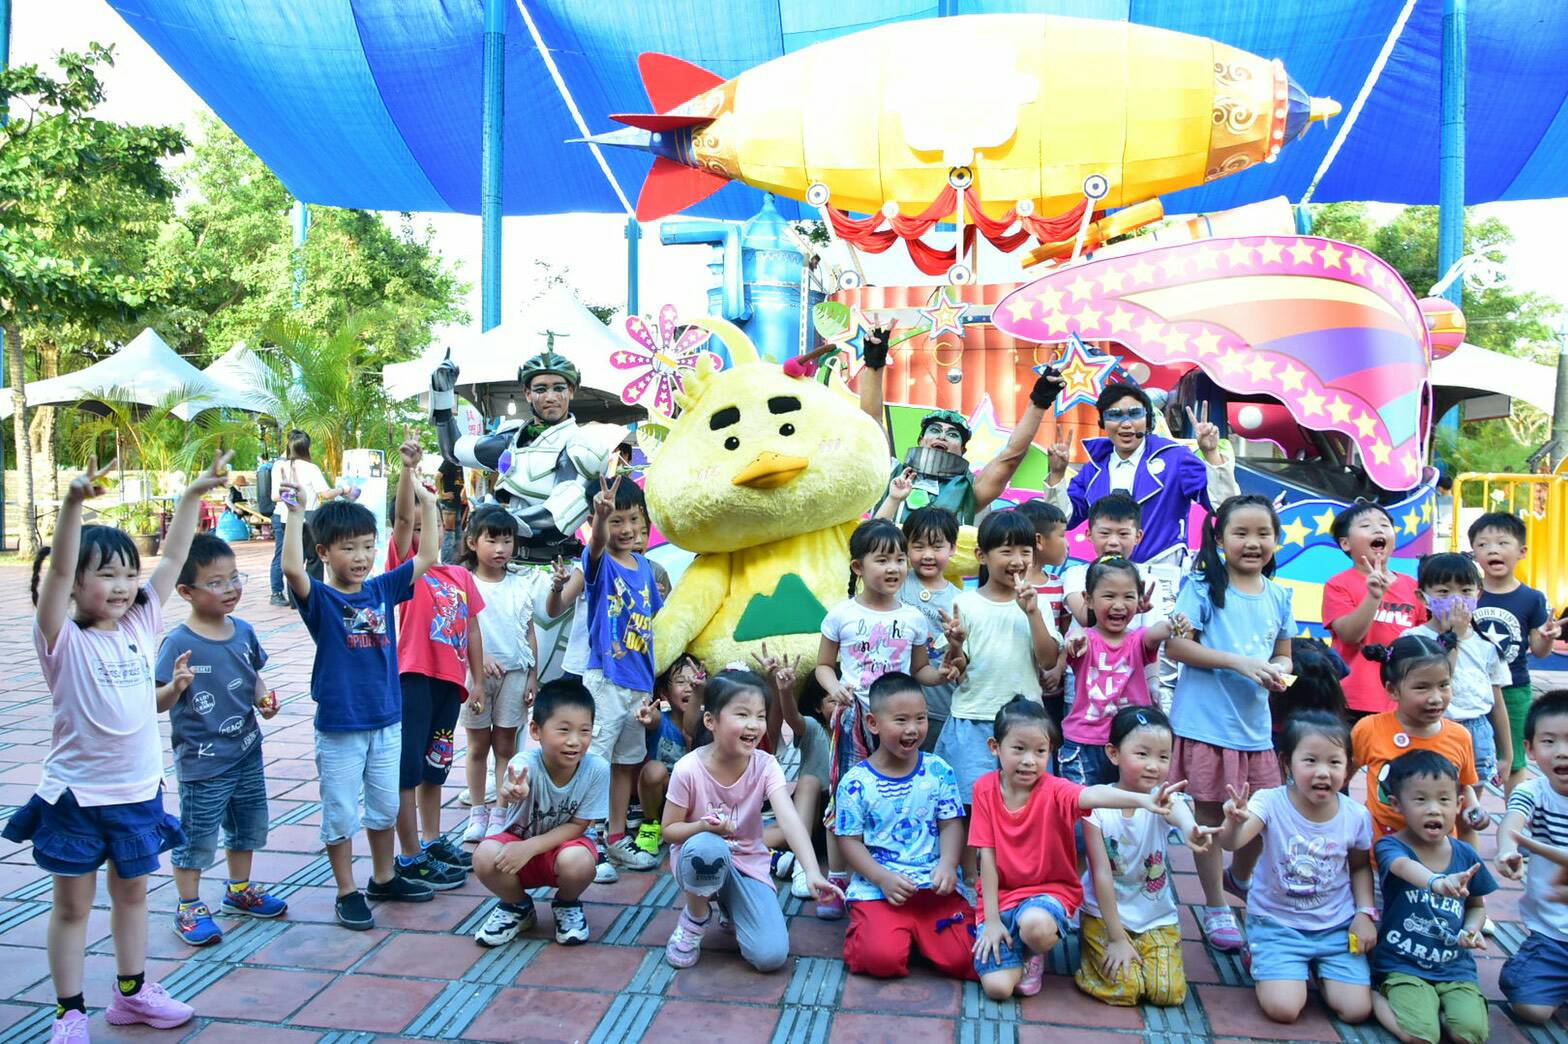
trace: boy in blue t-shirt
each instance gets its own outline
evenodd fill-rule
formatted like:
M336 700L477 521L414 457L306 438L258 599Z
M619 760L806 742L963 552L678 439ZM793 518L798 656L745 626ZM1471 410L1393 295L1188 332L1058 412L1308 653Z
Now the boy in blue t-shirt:
M1379 940L1371 956L1371 968L1378 985L1373 1009L1383 1026L1402 1040L1438 1041L1444 1034L1467 1044L1478 1044L1488 1038L1489 1025L1486 1002L1478 987L1478 971L1472 952L1485 947L1482 930L1486 917L1482 897L1498 888L1494 879L1471 846L1451 836L1460 804L1457 766L1432 750L1414 750L1390 761L1384 783L1390 804L1404 817L1404 828L1378 841L1374 850L1380 877L1383 905Z
M612 774L606 841L607 863L602 864L596 879L601 882L617 880L616 866L642 871L655 869L658 859L639 848L626 833L627 810L646 754L646 732L636 713L652 696L655 681L652 620L664 603L648 560L635 550L649 521L642 489L622 474L611 483L600 479L601 489L593 500L590 539L582 557L590 657L582 680L594 698L595 710L591 751L610 761Z
M337 887L336 917L344 927L362 931L375 925L366 899L429 902L434 894L429 885L394 874L393 829L398 814L402 711L396 636L395 606L413 597L413 585L437 560L439 541L424 542L415 558L390 571L369 579L374 564L377 532L374 516L362 505L338 499L323 505L308 524L325 571L325 582L312 579L306 571L303 550L304 513L292 486L282 485L289 516L283 548L283 571L301 617L316 646L309 691L316 702L315 743L321 805L321 837L327 849ZM366 893L359 892L352 871L352 838L364 823L372 854L372 874ZM439 519L435 496L416 482L425 532L438 532ZM360 815L360 794L364 799L364 817Z

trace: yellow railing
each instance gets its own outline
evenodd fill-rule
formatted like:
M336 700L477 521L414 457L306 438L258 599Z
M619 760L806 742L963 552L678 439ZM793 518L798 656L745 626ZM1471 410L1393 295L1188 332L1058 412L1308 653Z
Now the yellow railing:
M1484 512L1505 511L1518 515L1526 526L1528 553L1517 569L1518 579L1544 593L1550 605L1560 610L1568 601L1568 468L1558 467L1556 474L1464 473L1455 478L1453 489L1453 528L1450 539L1450 550L1467 550L1466 520L1472 520L1478 507Z

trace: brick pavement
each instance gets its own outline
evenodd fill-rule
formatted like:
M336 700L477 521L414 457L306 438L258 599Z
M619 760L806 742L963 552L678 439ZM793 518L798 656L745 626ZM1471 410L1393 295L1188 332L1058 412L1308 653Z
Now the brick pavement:
M354 934L333 924L331 876L318 841L319 807L312 759L309 640L293 612L268 606L265 575L271 544L240 547L241 567L254 578L239 607L273 657L267 675L285 702L278 716L264 725L272 830L269 848L256 856L254 876L291 903L286 919L272 922L221 920L228 932L220 945L193 952L168 928L176 900L166 858L152 889L148 973L198 1010L192 1024L173 1032L107 1026L101 1015L114 974L105 889L90 924L86 990L95 1040L179 1040L353 1044L380 1038L627 1042L689 1037L740 1041L1004 1044L1062 1040L1098 1044L1209 1039L1390 1041L1378 1028L1337 1025L1314 1001L1296 1027L1277 1027L1262 1016L1237 961L1206 949L1189 910L1181 916L1191 997L1181 1009L1115 1009L1086 999L1065 976L1077 953L1058 949L1042 993L1021 1003L993 1004L974 986L920 972L889 983L848 975L842 963L842 925L819 922L796 900L786 899L794 958L776 974L755 974L714 931L699 966L678 974L662 961L662 946L675 917L669 873L625 874L617 885L592 887L586 896L592 942L569 953L551 942L549 916L530 936L498 950L484 951L470 937L493 903L475 882L424 905L378 907L376 930ZM51 885L25 847L0 841L0 1042L42 1039L53 1013L44 942ZM24 570L7 566L0 578L0 819L28 800L49 740L49 700L32 649ZM1501 960L1519 941L1516 886L1506 885L1487 905L1501 929L1480 961L1483 992L1496 1003ZM1568 1028L1523 1029L1494 1004L1493 1041L1568 1041ZM1172 860L1178 894L1185 903L1199 897L1189 854L1177 849ZM446 825L456 828L464 817L455 773ZM177 595L167 607L171 623L184 615ZM203 889L214 904L220 891L210 878Z

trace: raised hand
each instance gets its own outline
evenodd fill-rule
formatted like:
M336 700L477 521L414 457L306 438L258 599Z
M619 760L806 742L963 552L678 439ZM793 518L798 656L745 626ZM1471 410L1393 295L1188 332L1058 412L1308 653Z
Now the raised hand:
M277 499L287 507L289 516L302 516L304 511L304 505L300 495L301 487L295 483L285 482L278 482L279 493Z
M1245 823L1248 817L1248 805L1251 790L1250 783L1244 782L1239 791L1227 783L1226 789L1230 797L1223 805L1223 812L1227 819L1239 826Z
M939 610L939 614L943 627L944 636L949 645L961 645L967 638L967 630L962 621L959 607L955 604L951 614Z
M889 480L888 497L896 503L902 503L906 501L913 491L916 474L912 468L906 468L898 475Z
M228 466L235 453L231 450L222 452L209 467L197 476L187 488L187 492L199 496L211 491L229 485Z
M1030 391L1031 404L1042 410L1049 408L1067 384L1055 367L1046 366L1039 374Z
M413 434L411 426L404 425L404 439L398 450L404 469L415 470L423 459L423 449Z
M1186 639L1190 639L1193 633L1193 626L1187 615L1177 612L1170 617L1171 637Z
M1020 608L1026 613L1033 613L1037 607L1038 593L1033 585L1028 582L1027 577L1023 574L1016 574L1013 578L1013 584L1016 601Z
M875 371L880 371L887 366L893 323L883 325L880 321L866 317L877 324L866 331L862 341L861 355L864 366Z
M1482 864L1476 863L1463 871L1451 874L1445 873L1436 875L1428 882L1428 887L1434 894L1449 898L1463 899L1469 897L1469 884Z
M169 683L173 692L178 696L183 694L192 682L195 675L189 664L192 651L188 650L180 655L174 663Z
M451 349L447 348L444 360L432 374L430 380L430 386L432 391L440 393L451 393L457 385L460 371L458 366L451 358Z
M1563 623L1556 615L1554 611L1549 608L1548 619L1536 631L1554 642L1563 635Z
M526 765L509 762L505 771L500 795L508 805L516 805L526 800L530 792L528 769Z
M1381 560L1362 555L1359 562L1366 570L1366 584L1369 596L1380 601L1393 583L1393 575L1383 567Z
M624 475L617 475L611 483L602 475L599 480L600 489L593 499L592 506L593 523L597 525L607 522L610 515L614 511L615 497L621 483L624 479Z
M1187 780L1177 781L1165 781L1151 794L1146 795L1148 802L1146 806L1153 813L1162 817L1171 815L1174 796L1187 786Z
M1200 450L1206 454L1218 449L1221 434L1218 426L1210 421L1209 402L1206 400L1199 404L1197 412L1189 405L1185 410L1194 437ZM1152 417L1150 421L1152 427Z
M564 557L558 556L551 562L551 587L557 593L561 592L571 576L571 567Z
M1071 445L1066 442L1058 442L1048 447L1047 452L1049 472L1054 484L1066 472L1071 456Z
M85 472L72 480L66 494L66 500L78 502L105 495L108 490L105 480L118 465L117 457L101 468L97 467L96 455L89 455Z
M635 711L637 721L646 728L651 728L659 722L660 712L658 707L651 698L645 698Z

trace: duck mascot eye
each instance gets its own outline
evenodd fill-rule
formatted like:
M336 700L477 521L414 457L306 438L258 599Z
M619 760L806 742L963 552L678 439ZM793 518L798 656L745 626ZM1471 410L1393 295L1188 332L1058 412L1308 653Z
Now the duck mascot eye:
M727 345L734 365L722 370L706 358L685 381L677 400L682 410L676 419L644 426L649 454L645 491L651 519L669 541L697 554L653 622L656 669L661 672L684 651L714 668L737 661L747 663L765 639L769 653L801 661L799 678L806 679L814 666L824 608L845 598L849 575L848 540L856 525L881 496L886 483L887 442L878 425L861 411L848 389L786 375L782 367L759 359L754 346L739 329L724 320L704 317L691 323L712 331Z

